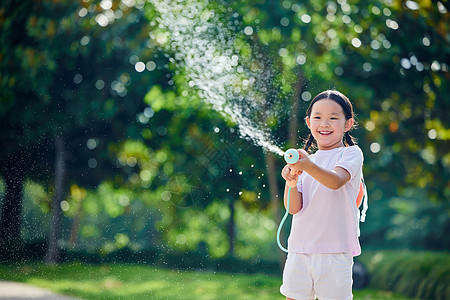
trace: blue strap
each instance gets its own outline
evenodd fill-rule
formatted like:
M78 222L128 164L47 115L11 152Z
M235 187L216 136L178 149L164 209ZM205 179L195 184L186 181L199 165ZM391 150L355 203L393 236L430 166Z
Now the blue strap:
M289 213L290 197L290 193L291 187L289 187L287 195L287 200L286 211L279 225L277 232L277 242L280 249L285 252L288 253L288 250L282 246L282 245L280 241L280 236L281 230Z

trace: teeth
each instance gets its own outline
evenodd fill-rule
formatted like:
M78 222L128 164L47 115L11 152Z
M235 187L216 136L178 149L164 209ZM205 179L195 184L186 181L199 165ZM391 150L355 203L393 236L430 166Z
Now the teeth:
M327 135L331 134L331 132L325 132L319 131L320 134Z

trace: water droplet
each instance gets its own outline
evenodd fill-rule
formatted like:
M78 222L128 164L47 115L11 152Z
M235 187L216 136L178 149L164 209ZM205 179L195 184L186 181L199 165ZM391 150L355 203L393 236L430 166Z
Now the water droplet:
M89 168L96 168L97 164L97 160L95 158L91 158L88 160L88 164Z
M371 144L370 147L371 152L376 153L378 153L381 149L381 147L379 143L374 142L374 143Z
M77 74L75 75L73 80L75 84L80 84L82 82L83 78L84 77L80 74Z
M359 48L362 44L361 40L357 38L353 38L351 44L352 42L352 44L355 48Z
M300 18L302 22L306 23L310 23L311 21L311 16L307 14L305 14L300 17Z
M146 67L148 71L152 71L155 70L156 66L156 63L152 61L148 61L146 64Z
M244 33L247 35L252 35L253 33L253 28L250 26L246 26L244 29Z
M69 202L68 202L64 200L62 202L61 200L60 206L63 212L64 211L68 211L70 207L70 206Z
M135 70L138 72L142 72L144 71L146 67L144 63L142 62L137 62L135 65Z

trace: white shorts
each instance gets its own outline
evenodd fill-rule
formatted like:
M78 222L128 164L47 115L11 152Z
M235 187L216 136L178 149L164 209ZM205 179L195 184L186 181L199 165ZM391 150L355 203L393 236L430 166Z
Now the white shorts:
M287 259L283 273L283 283L280 288L280 292L287 297L298 300L309 300L318 298L319 300L338 299L343 300L352 299L352 277L353 255L349 253L321 254L311 254L289 253Z

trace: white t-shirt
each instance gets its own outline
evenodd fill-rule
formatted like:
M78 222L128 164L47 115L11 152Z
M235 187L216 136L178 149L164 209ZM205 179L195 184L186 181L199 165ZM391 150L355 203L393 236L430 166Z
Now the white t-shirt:
M299 178L297 185L298 191L302 193L303 205L301 210L293 216L291 231L288 241L288 251L295 253L329 253L350 252L355 256L361 255L361 250L358 237L359 219L359 212L356 206L356 200L359 190L362 175L363 153L357 145L348 147L341 147L329 150L319 150L309 157L314 163L323 168L331 170L338 166L343 168L349 172L351 179L343 186L336 190L327 188L304 171Z

